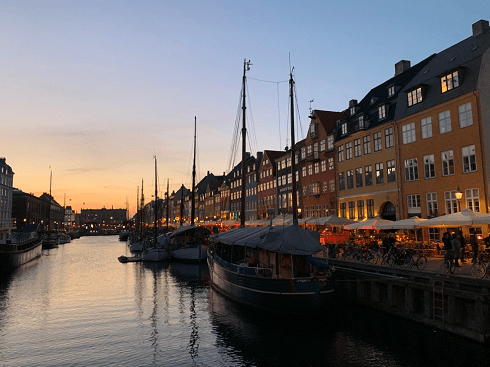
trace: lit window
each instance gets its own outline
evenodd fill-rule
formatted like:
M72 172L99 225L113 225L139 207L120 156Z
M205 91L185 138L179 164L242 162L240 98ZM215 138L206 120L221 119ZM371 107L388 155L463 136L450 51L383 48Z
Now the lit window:
M322 141L321 139L320 146L320 151L323 151L321 152L325 151L325 139L323 139Z
M441 77L441 83L442 93L444 93L455 88L459 86L458 70L445 76Z
M343 123L341 126L341 131L342 135L346 135L347 133L347 123Z
M310 177L313 173L313 167L310 163L308 166L308 174Z
M418 88L413 90L409 92L408 93L408 106L411 106L419 103L422 102L422 88L420 87Z
M428 155L424 156L424 168L425 178L427 179L436 177L435 176L435 168L434 155L432 154L430 155Z
M342 218L346 218L346 203L340 203L340 215Z
M367 213L367 217L370 218L374 218L374 201L373 199L370 199L366 200Z
M451 131L451 124L450 111L448 110L438 114L439 122L439 130L440 134L443 134Z
M329 180L329 189L331 193L334 193L335 191L335 180Z
M307 169L305 165L303 168L302 166L302 177L306 177L307 173L306 172Z
M421 119L421 125L422 139L424 139L432 137L432 132L431 117L426 117L428 118Z
M473 125L472 116L472 111L471 104L469 101L468 103L458 106L459 118L459 122L460 128L462 128Z
M415 123L410 123L402 126L402 136L403 144L413 143L416 139L415 134Z
M462 147L463 170L464 173L473 172L477 170L476 161L475 145L469 145L471 146Z
M349 219L355 219L355 203L354 201L350 201L349 204Z
M365 218L364 211L364 202L363 200L359 200L357 203L357 205L358 219L360 220Z
M395 86L390 86L388 89L388 96L390 97L394 95L395 93Z
M324 172L327 170L327 164L325 163L328 163L324 160L322 160L321 163L321 171Z
M320 167L319 162L315 162L314 165L314 173L317 174L319 173Z
M334 159L335 158L331 157L329 158L328 159L328 170L333 170L334 168Z
M407 159L404 161L405 173L405 181L411 181L418 180L418 165L417 158L413 158L411 159Z

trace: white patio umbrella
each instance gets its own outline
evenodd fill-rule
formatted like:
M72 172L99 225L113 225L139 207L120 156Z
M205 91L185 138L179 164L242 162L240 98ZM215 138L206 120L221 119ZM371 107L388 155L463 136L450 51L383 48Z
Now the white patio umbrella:
M380 229L410 229L412 230L420 226L418 225L426 221L428 219L424 219L417 217L413 217L407 219L395 221L389 223L383 224L378 225L377 228Z
M460 212L444 215L429 219L418 225L420 227L454 227L461 226L484 225L490 223L490 214L477 212L464 208Z
M338 226L343 226L356 223L356 221L350 220L345 218L341 218L336 216L326 216L328 217L320 218L323 225Z
M392 222L381 218L377 217L378 218L374 218L364 221L355 223L344 226L344 229L352 230L354 229L358 230L359 229L378 229L378 226L382 224L386 224Z

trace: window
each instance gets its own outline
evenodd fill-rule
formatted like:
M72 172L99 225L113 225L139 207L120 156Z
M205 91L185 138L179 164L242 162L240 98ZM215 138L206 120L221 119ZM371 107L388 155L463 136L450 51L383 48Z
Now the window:
M303 167L302 168L302 177L306 177L306 166L305 166Z
M417 158L411 158L413 159L408 159L404 161L405 171L405 181L411 181L418 180L418 165Z
M382 150L381 136L381 132L377 132L373 134L374 140L374 151L376 152Z
M421 125L422 139L424 139L432 137L432 132L431 117L426 117L428 118L421 119Z
M354 157L359 157L361 154L361 146L360 139L355 139L354 142Z
M328 159L328 170L333 170L334 168L334 159L335 158L331 157L329 158Z
M378 107L379 119L382 119L386 117L386 106L384 105Z
M321 172L325 172L327 170L326 167L327 167L326 160L322 160L321 163Z
M396 175L395 164L395 160L390 160L388 161L387 162L387 182L396 182Z
M321 152L325 151L325 143L326 143L325 139L324 139L320 141L320 150Z
M310 163L308 166L308 174L309 176L313 175L313 167Z
M388 89L388 96L390 97L394 95L395 93L395 86L390 86Z
M385 149L392 148L394 144L393 135L393 128L388 128L386 129L385 130Z
M384 183L383 168L383 163L376 163L375 166L375 172L376 180L376 184L382 184Z
M475 145L469 145L471 146L462 147L463 170L464 173L473 172L477 170L476 161Z
M426 193L427 211L427 215L429 218L435 216L437 216L438 211L437 198L437 194L436 192Z
M459 122L460 128L462 128L473 125L472 116L472 111L471 104L469 101L468 103L458 106L459 118Z
M346 218L346 203L340 203L340 214L342 218Z
M324 204L323 207L323 214L324 216L328 216L329 215L328 208L328 204Z
M353 170L348 170L347 173L347 189L353 189L354 186L353 181L354 183L353 176Z
M419 103L422 102L422 88L420 87L418 88L413 90L409 92L408 93L408 106L411 106Z
M359 188L363 186L363 175L362 168L356 168L355 172L356 180L356 188Z
M450 111L448 110L438 114L439 122L439 130L440 134L443 134L451 131L451 124Z
M344 161L344 146L342 145L341 144L338 148L338 161L339 163Z
M333 135L329 135L327 138L327 150L331 151L332 150L334 149L334 137Z
M305 185L301 188L303 188L303 197L307 197L308 195L308 190L306 185Z
M317 136L318 128L317 123L312 123L310 126L310 137L312 138L316 138Z
M329 180L329 191L332 193L336 192L335 191L335 180Z
M345 176L344 172L340 172L342 173L339 173L339 191L341 191L345 190Z
M306 151L304 146L302 147L301 148L301 159L305 159L306 157Z
M413 194L411 195L407 195L407 205L409 217L410 216L416 215L421 216L420 197L421 196L417 194Z
M356 107L354 106L352 107L350 107L350 115L354 115L356 112Z
M363 136L363 141L364 155L366 155L371 153L370 137L369 135L364 137Z
M367 213L367 217L370 218L374 218L374 201L373 199L370 199L366 200Z
M434 178L435 176L435 168L434 155L432 154L433 155L428 155L424 156L424 175L425 179Z
M314 149L313 147L314 152L314 156L316 160L319 156L319 152L318 154L319 148L319 143L317 142L314 143Z
M442 77L441 78L441 83L442 93L444 93L455 88L459 86L458 71L455 71L451 73Z
M364 117L365 116L359 116L358 121L359 130L361 130L365 128Z
M452 149L441 153L443 176L454 175L455 171L454 166L454 158Z
M314 165L314 173L317 174L319 173L320 167L319 162L315 162Z
M465 191L466 207L471 210L475 212L479 212L479 189L466 189Z
M328 182L324 181L326 182L322 182L322 194L327 194L328 192Z
M359 200L357 203L357 207L358 219L360 220L365 218L364 211L364 202L363 200Z
M403 144L413 143L416 139L415 134L415 123L408 123L410 124L403 125L402 128L402 136Z
M307 156L311 156L312 154L312 145L308 145L307 148Z
M446 214L450 214L455 213L458 211L458 207L457 200L455 196L455 190L451 191L448 191L444 192Z
M352 159L352 142L348 142L350 143L346 143L345 147L346 151L346 159L348 160Z
M347 123L342 123L341 128L341 133L342 135L346 135L347 133Z
M315 182L309 185L309 195L311 196L315 195L319 195L320 193L320 184L319 182Z
M372 172L372 168L369 164L369 166L365 166L364 170L365 172L365 184L366 186L370 186L373 185Z
M349 219L355 219L355 203L354 201L350 201L349 204Z

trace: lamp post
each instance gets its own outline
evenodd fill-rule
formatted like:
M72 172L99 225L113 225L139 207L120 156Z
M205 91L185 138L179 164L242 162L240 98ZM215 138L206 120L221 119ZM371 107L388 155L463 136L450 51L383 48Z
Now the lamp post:
M460 212L460 202L462 198L463 194L460 190L459 185L455 193L455 196L457 200L458 204L458 212Z

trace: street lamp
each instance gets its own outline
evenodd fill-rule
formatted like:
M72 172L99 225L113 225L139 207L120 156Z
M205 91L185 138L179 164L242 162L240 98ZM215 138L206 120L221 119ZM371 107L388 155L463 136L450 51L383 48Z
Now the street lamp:
M458 212L460 212L460 202L462 198L463 194L460 190L459 185L455 193L455 196L457 200L458 204Z

